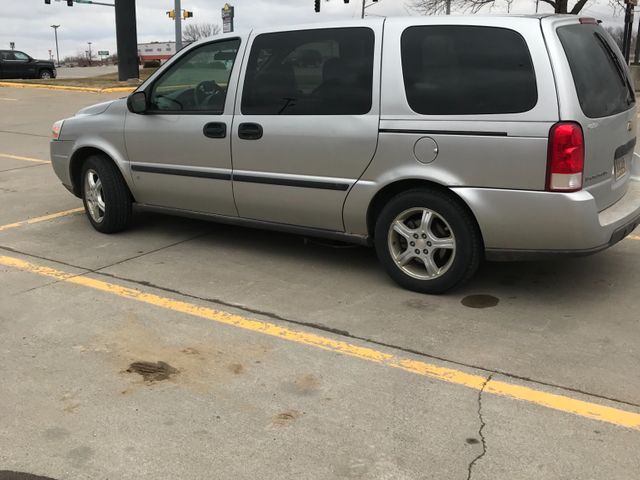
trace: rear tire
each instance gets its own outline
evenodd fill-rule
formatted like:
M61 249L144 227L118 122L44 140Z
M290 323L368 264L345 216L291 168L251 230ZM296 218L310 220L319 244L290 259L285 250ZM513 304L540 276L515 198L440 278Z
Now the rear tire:
M375 245L379 260L387 272L399 285L416 292L431 294L441 294L465 282L476 272L482 257L483 246L480 232L472 215L452 196L440 191L423 189L413 189L400 194L390 200L380 213L375 226Z
M83 165L81 175L81 191L86 214L93 227L98 231L104 233L115 233L126 229L130 225L132 217L132 198L128 188L118 168L107 157L96 155L88 158Z

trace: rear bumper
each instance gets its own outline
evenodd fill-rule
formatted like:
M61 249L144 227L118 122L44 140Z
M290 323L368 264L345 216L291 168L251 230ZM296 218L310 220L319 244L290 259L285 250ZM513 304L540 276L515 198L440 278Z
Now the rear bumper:
M73 142L69 141L55 140L50 141L50 154L53 170L66 188L73 192L72 180L70 173L70 159Z
M617 203L599 213L595 201L589 192L562 193L466 188L454 188L455 192L463 198L475 215L483 235L487 258L493 260L508 260L533 259L556 255L588 255L610 247L630 234L636 226L640 225L640 178L629 182L627 193Z

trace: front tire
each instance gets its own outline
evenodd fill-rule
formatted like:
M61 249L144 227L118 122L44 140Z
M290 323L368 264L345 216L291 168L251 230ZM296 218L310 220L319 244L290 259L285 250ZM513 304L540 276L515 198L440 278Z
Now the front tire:
M119 170L110 160L102 156L92 156L84 163L81 174L82 196L86 214L93 227L98 231L104 233L114 233L124 230L130 225L132 216L132 199L127 186Z
M430 294L441 294L465 282L477 271L482 255L482 239L474 218L455 198L443 192L424 189L413 189L400 194L390 200L380 213L375 228L375 245L378 256L387 273L400 285L412 291Z
M39 75L39 78L45 80L51 79L53 75L52 72L52 71L45 69L46 70L42 70Z

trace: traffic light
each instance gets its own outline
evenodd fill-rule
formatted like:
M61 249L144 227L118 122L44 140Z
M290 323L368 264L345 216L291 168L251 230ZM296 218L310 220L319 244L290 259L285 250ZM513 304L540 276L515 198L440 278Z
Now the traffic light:
M192 18L193 16L193 12L191 11L183 10L182 14L182 18L186 20L188 18Z
M169 18L174 19L176 18L176 14L175 10L171 10L166 12Z
M315 0L315 12L318 13L320 12L320 0Z

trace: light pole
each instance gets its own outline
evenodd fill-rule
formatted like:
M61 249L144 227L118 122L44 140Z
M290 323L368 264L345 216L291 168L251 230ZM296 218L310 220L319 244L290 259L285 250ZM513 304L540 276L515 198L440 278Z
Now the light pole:
M92 42L87 42L89 47L88 53L89 59L89 66L92 66L92 53L91 48Z
M59 51L58 42L57 29L61 26L59 25L51 25L51 29L52 27L54 30L55 37L56 51L57 65L60 66Z
M176 48L176 53L182 49L182 27L181 23L182 21L182 17L181 0L175 0L175 9L174 7L175 15L175 26Z

